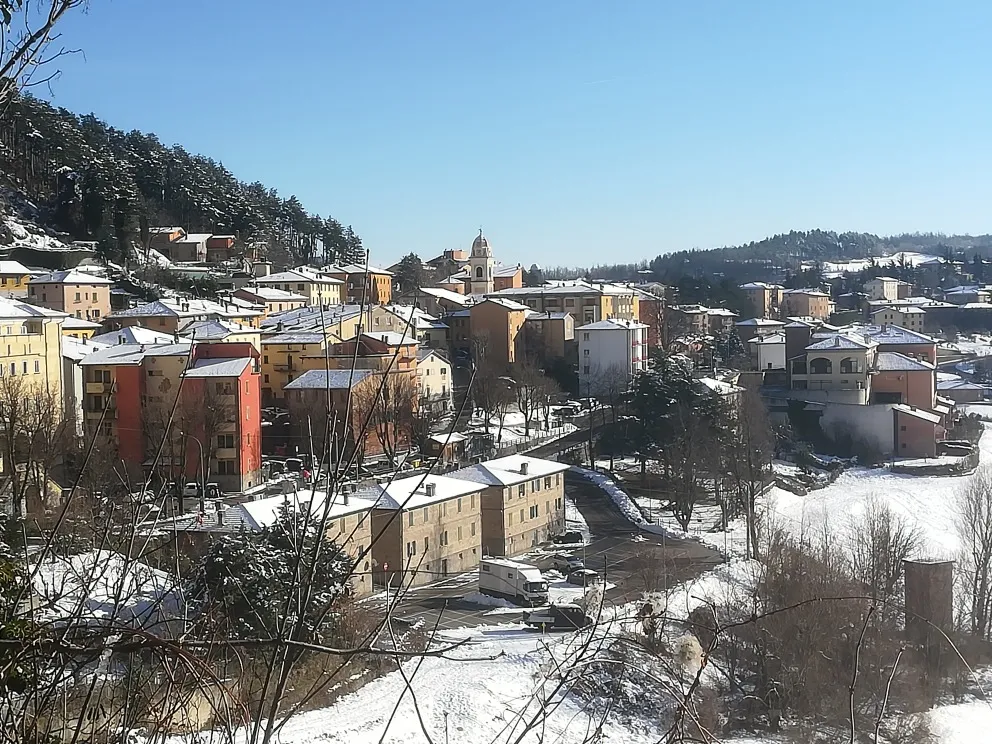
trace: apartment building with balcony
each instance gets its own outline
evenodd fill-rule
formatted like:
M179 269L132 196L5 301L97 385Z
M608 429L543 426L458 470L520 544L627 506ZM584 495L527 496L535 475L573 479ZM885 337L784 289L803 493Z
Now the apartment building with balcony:
M258 353L252 344L182 342L169 344L115 344L90 353L78 362L85 374L84 427L90 436L99 436L112 446L132 477L141 477L162 448L159 475L169 479L197 480L204 475L227 491L241 491L258 484L261 479L261 428ZM207 473L201 473L201 450Z
M505 298L523 304L530 309L539 312L568 312L576 319L576 323L587 324L610 318L639 320L639 299L635 290L628 286L606 283L596 283L576 280L565 282L550 282L538 287L510 288L487 294L489 298Z
M776 316L782 303L784 287L777 284L756 281L743 284L739 287L751 304L755 317L766 318Z
M594 390L599 380L607 375L620 374L629 377L646 368L649 352L647 342L648 325L632 320L608 319L578 327L575 331L578 342L579 388L581 394L585 395Z
M16 299L0 297L0 376L22 377L29 387L34 386L54 392L61 390L63 362L62 353L62 326L66 317L64 313L30 304Z
M96 322L101 320L110 314L110 289L113 284L112 280L74 270L56 271L31 278L28 282L28 299L35 304L73 316L77 318Z
M482 555L497 557L511 557L525 553L552 536L564 530L565 520L564 497L564 473L570 468L567 464L521 455L512 455L476 464L451 472L446 477L462 480L481 485Z
M391 303L394 275L390 271L372 266L365 266L353 264L333 264L323 268L321 272L342 282L343 288L341 301L350 304L367 305L382 305Z
M300 295L306 298L306 303L313 306L328 305L341 305L344 297L343 288L345 283L334 275L303 266L257 278L254 283L258 287L269 287Z
M802 353L790 355L787 364L790 398L806 402L807 413L819 417L822 429L874 442L883 453L913 457L927 457L936 455L938 443L952 423L954 403L938 395L936 381L936 341L922 334L892 326L850 326L843 328L817 329L814 323L792 322L786 328L786 346L794 350L797 343L803 343ZM774 398L778 393L767 391Z
M372 504L372 534L378 538L372 548L377 579L395 587L424 584L476 568L482 555L482 494L487 486L476 481L430 474L424 474L395 480L361 490L355 495Z
M262 308L265 316L285 311L297 309L306 306L309 302L308 297L300 293L288 291L274 287L266 286L246 286L234 291L233 296L250 302Z

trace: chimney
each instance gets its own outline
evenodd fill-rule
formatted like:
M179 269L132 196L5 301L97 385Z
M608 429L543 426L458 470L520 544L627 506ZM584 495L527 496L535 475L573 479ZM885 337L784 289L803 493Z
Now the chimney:
M426 483L425 490L427 498L434 498L436 491L436 484L432 483Z
M521 463L520 467L520 471L522 475L528 475L529 467L529 463L525 461Z

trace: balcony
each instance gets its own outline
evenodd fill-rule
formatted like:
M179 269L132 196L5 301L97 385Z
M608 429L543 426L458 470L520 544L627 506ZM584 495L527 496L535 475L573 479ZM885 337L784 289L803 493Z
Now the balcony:
M113 388L113 382L85 382L85 392L93 394L106 394L111 392Z

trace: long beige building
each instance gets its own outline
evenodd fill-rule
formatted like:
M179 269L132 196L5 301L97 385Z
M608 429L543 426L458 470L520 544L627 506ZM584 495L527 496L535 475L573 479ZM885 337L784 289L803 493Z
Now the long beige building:
M482 545L484 556L513 556L526 552L556 533L563 531L565 522L564 493L564 474L569 466L563 463L520 455L513 455L466 467L446 475L450 478L465 480L482 486Z
M475 568L481 556L481 494L485 485L470 480L426 474L399 479L363 490L356 496L373 503L372 526L374 569L377 578L393 587L423 584Z

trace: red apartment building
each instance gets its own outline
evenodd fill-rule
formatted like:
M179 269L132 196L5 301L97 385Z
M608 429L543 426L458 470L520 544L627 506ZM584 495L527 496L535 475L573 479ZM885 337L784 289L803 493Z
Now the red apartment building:
M80 363L85 370L84 419L88 432L103 435L133 477L143 477L161 448L158 476L196 482L202 478L201 457L207 461L206 481L217 482L223 491L238 492L259 484L261 477L261 427L259 353L251 343L200 343L192 346L188 342L175 344L119 344L94 352ZM181 397L173 415L177 394Z

